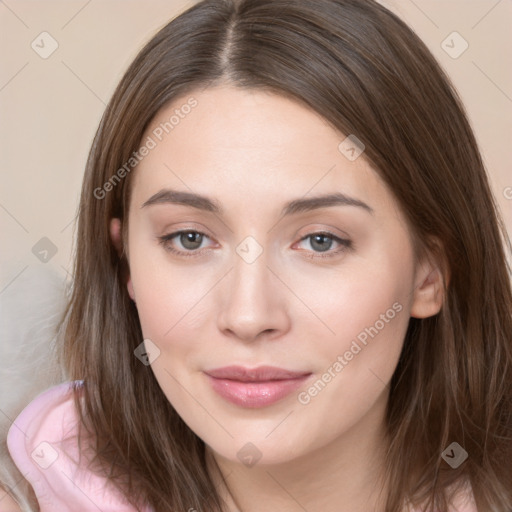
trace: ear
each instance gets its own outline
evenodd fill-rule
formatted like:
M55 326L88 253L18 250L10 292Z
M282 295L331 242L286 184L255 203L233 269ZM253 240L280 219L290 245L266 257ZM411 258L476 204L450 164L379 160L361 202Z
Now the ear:
M112 218L110 222L110 237L114 246L115 247L120 258L124 257L123 256L122 224L120 218ZM127 281L126 283L128 292L132 300L135 302L135 295L131 278L130 272L128 267L127 276Z
M437 261L429 254L418 266L415 278L415 288L413 294L413 301L410 313L411 316L417 318L426 318L436 315L441 309L443 303L444 291L444 279L441 267Z

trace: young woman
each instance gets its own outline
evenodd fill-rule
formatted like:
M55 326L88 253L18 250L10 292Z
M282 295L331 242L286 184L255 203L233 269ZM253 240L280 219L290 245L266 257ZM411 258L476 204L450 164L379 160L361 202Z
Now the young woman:
M372 0L204 0L173 20L146 45L126 72L103 116L87 163L80 204L73 291L66 314L62 361L71 380L42 394L23 411L8 434L10 454L33 488L41 510L256 511L512 511L512 294L505 253L510 246L492 196L479 151L458 95L422 41L392 13Z

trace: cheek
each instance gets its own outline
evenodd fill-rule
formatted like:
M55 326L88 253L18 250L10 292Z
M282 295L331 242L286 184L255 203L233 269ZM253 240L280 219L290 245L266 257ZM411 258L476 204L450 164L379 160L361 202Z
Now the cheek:
M301 418L322 418L321 435L334 438L341 431L347 431L369 412L382 397L397 365L409 321L410 288L412 281L412 265L405 251L397 266L393 255L374 261L373 266L363 261L360 267L354 266L350 275L326 281L327 287L323 289L326 298L321 305L321 294L317 294L317 308L321 306L323 321L333 332L323 328L325 334L320 337L310 330L309 339L317 339L313 350L309 346L309 352L316 364L316 379L301 390L297 397L300 406ZM311 438L312 446L317 442Z
M191 347L195 342L189 338L212 313L212 307L209 301L208 292L215 283L215 276L202 273L198 273L197 269L188 268L165 261L165 257L155 256L159 249L155 249L154 254L140 253L134 252L131 259L131 277L136 295L137 309L144 337L152 340L159 348L163 352L180 345Z
M354 259L347 267L342 266L326 277L320 278L320 274L302 274L300 280L295 279L294 292L302 298L310 310L302 327L309 335L305 338L318 339L321 335L321 342L314 345L319 354L332 359L333 355L349 351L353 341L357 339L362 347L369 347L369 340L377 340L388 347L392 345L400 346L409 318L407 313L410 307L413 278L412 256L405 246L400 258L396 253L381 254L377 257Z
M326 418L325 429L335 433L342 424L345 429L369 410L385 389L395 370L402 348L409 320L412 284L414 280L412 251L407 244L397 244L398 249L394 251L375 251L372 258L362 258L350 266L350 271L340 270L330 279L324 280L322 290L308 296L323 324L311 322L307 338L317 340L312 353L312 347L306 348L314 358L318 379L308 387L301 390L298 400L314 416ZM302 281L300 293L306 293L313 283ZM319 329L324 333L318 337Z

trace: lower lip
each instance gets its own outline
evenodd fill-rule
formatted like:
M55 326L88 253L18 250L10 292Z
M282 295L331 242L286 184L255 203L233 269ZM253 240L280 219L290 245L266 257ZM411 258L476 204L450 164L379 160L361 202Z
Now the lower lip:
M236 405L248 408L258 408L270 405L282 399L301 386L304 382L311 374L293 379L255 382L245 382L226 379L215 378L208 375L207 376L213 389L221 396L232 403Z

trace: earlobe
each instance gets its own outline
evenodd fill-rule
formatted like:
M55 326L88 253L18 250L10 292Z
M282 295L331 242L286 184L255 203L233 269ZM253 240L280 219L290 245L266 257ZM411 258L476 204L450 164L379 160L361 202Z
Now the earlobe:
M114 246L118 253L119 257L123 256L122 255L122 245L121 226L121 222L119 218L112 218L110 222L110 237Z
M122 224L120 218L112 218L110 222L110 236L113 244L116 249L119 256L122 259L123 255ZM127 280L126 284L128 292L132 300L135 302L135 295L132 282L130 273L127 267Z
M127 289L130 296L132 300L136 303L134 289L133 291L133 286L131 278L131 276L130 276L127 283Z
M411 316L417 318L426 318L436 315L441 309L443 302L444 293L443 276L439 268L430 264L421 267L418 273L412 306L410 313Z

